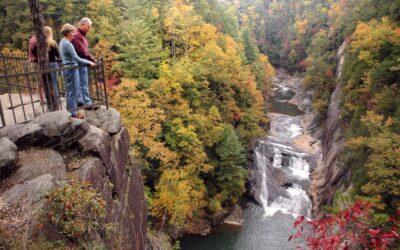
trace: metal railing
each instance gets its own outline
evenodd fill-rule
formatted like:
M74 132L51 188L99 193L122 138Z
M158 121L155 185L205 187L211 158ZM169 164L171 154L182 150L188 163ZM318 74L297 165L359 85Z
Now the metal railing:
M93 67L88 67L88 87L91 104L86 105L82 105L75 103L76 108L67 108L67 101L66 75L66 71L77 71L85 66L65 66L59 63L52 63L46 66L44 70L40 70L37 64L29 63L27 58L17 55L10 55L0 54L0 128L9 125L22 123L26 123L42 113L60 110L67 110L71 112L78 112L81 110L95 109L103 105L108 109L108 97L104 74L104 68L102 59Z

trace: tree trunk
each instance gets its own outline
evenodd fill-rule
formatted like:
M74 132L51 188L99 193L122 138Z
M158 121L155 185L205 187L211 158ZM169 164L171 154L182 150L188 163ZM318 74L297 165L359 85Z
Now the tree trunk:
M36 33L37 47L38 62L40 66L40 69L44 69L47 64L48 60L48 50L47 41L44 29L45 26L45 22L43 17L41 13L39 0L28 0L28 2L33 21L35 33Z

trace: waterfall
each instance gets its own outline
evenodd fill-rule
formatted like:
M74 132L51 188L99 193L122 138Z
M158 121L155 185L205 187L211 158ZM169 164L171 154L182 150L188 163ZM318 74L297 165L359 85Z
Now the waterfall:
M271 121L270 132L268 137L258 141L258 145L255 149L255 155L257 168L261 177L261 183L260 200L263 206L264 212L264 217L273 216L278 212L286 214L290 214L296 217L300 215L310 217L312 204L307 192L310 184L310 177L311 167L309 161L309 154L294 145L294 140L298 137L306 133L302 126L302 114L295 116L273 113L268 114ZM282 81L275 81L277 85L274 91L287 93L294 87L285 85ZM276 93L276 96L285 96L281 93ZM281 105L286 105L283 100Z
M306 181L309 182L310 166L305 158L306 154L297 151L293 148L275 143L271 143L269 140L265 141L264 147L269 146L273 148L273 154L272 165L267 160L269 152L261 147L256 148L256 163L259 167L260 173L262 177L260 199L264 209L265 216L272 216L279 211L286 214L291 214L295 217L302 215L310 218L311 208L311 201L306 192L299 183ZM267 168L273 169L274 168L283 170L290 182L284 194L279 195L271 201L268 188L272 187L271 183L276 182L272 176L267 175ZM284 154L291 159L286 167L283 161Z
M261 188L260 196L260 200L262 204L263 208L268 207L268 202L269 196L267 186L266 166L267 165L266 160L266 156L261 153L263 151L259 148L262 147L262 143L255 151L256 157L256 163L260 168L260 173L262 177Z

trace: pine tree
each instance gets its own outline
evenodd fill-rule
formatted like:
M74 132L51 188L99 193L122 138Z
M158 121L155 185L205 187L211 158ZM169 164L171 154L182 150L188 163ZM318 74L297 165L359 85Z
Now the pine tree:
M234 129L231 125L227 125L222 133L222 139L216 148L216 152L219 161L215 170L215 183L222 195L224 201L235 203L244 191L244 185L247 174L245 167L246 161L246 156L245 149L241 143Z
M257 59L259 52L257 47L251 37L249 29L248 30L247 28L242 31L242 37L245 53L248 63L252 63Z
M147 83L149 79L153 79L157 78L158 72L158 68L162 60L165 56L162 46L162 42L160 38L150 30L148 26L142 21L138 21L132 20L121 27L122 31L117 45L119 52L118 59L119 61L115 67L115 69L122 71L126 77L136 79L141 83Z

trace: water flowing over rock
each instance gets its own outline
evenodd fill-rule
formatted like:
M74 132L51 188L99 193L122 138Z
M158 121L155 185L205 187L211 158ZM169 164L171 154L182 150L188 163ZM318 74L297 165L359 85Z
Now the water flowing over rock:
M265 216L272 216L278 211L290 214L294 216L303 215L307 217L311 217L311 201L309 197L310 189L310 172L319 165L321 152L318 139L313 136L310 129L314 115L311 105L311 99L312 93L307 92L303 89L301 79L293 77L278 69L278 74L275 81L274 96L275 100L272 106L272 112L268 114L270 121L270 131L268 137L257 140L254 144L253 151L254 151L253 162L250 173L249 183L249 193L258 203L262 205L265 211Z
M91 184L100 194L107 203L104 224L115 225L116 230L111 231L110 240L101 239L111 250L118 239L121 249L145 249L147 229L147 208L141 174L137 165L129 155L130 139L126 129L121 126L119 113L112 109L108 111L102 109L98 111L87 111L90 121L71 118L69 112L61 111L43 114L26 124L8 126L0 130L0 228L16 239L23 235L28 240L34 240L39 237L43 237L49 240L54 240L54 234L37 228L41 220L40 213L46 204L46 195L54 189L70 179Z

